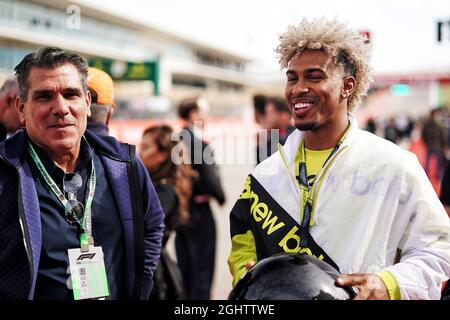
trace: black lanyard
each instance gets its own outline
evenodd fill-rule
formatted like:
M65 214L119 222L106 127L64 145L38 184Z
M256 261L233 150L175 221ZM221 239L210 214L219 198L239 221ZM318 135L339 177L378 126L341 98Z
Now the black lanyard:
M299 164L299 174L297 178L300 186L301 200L301 204L303 204L303 214L301 214L300 244L301 247L307 247L309 239L309 228L311 223L311 219L313 211L314 184L311 186L309 185L307 176L306 159L306 152L303 139L300 146L299 153L300 151ZM346 136L350 126L349 124L346 130L331 152L322 166L322 170L328 162L338 150Z

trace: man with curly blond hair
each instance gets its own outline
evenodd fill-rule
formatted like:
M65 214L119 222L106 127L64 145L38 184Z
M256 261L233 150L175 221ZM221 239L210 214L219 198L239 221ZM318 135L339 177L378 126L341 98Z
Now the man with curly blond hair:
M276 49L281 67L286 70L285 97L293 114L296 129L277 152L257 166L247 178L244 189L230 214L232 248L228 261L235 285L253 263L277 253L298 252L314 256L329 263L342 273L336 283L341 286L354 286L358 293L354 299L439 299L443 281L450 276L450 221L416 157L390 142L360 129L350 112L356 108L367 91L370 83L369 49L363 37L338 21L323 19L312 20L303 19L298 26L291 26L281 35L279 44Z

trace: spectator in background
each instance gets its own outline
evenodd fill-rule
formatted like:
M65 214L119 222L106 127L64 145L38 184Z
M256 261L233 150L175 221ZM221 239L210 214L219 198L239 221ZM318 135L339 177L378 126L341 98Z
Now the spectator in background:
M447 144L447 148L445 156L446 159L450 159L450 152L449 148L450 140L450 111L448 107L444 105L443 107L442 105L442 111L443 121L442 121L445 133Z
M280 97L269 97L266 99L265 110L265 114L261 122L263 128L267 130L267 135L265 147L262 148L263 144L261 142L258 157L258 163L264 160L278 150L278 142L283 146L287 138L295 129L293 125L293 121L291 112L288 107L286 100Z
M445 129L442 123L442 112L441 108L436 108L432 110L431 109L429 117L425 119L422 129L421 135L424 142L427 148L426 157L424 168L428 175L431 175L430 168L430 161L433 156L436 160L437 166L437 176L439 180L442 178L443 166L445 154L447 147L447 134Z
M267 97L261 94L257 94L253 96L254 117L255 121L260 127L258 127L256 135L256 162L259 163L260 161L259 155L260 153L260 149L266 145L267 135L262 125L263 120L265 116L265 108Z
M17 80L15 76L11 76L4 83L0 89L0 141L2 141L14 133L23 126L22 122L20 120L18 112L15 106L15 101L18 94L19 88Z
M385 125L384 134L384 138L394 143L397 143L398 139L398 133L395 122L395 118L394 117L390 117L386 126Z
M91 113L87 123L87 129L92 131L97 134L107 136L109 135L109 131L108 126L113 114L115 104L114 99L113 81L110 75L99 69L91 67L88 70L87 85L92 97L91 108Z
M279 129L279 143L283 146L288 136L296 129L293 124L293 120L291 112L285 99L281 97L271 97L267 99L266 108L266 119L267 123L265 127L269 129ZM274 150L271 154L276 151Z
M265 114L265 106L267 98L265 95L259 94L257 94L253 96L253 97L254 117L257 124L261 124L261 120L262 121Z
M177 263L171 259L165 247L168 240L177 225L183 225L189 220L189 202L191 194L192 182L192 171L191 166L184 161L175 161L171 158L172 152L180 141L172 140L173 129L166 125L156 125L145 130L143 134L140 151L140 157L151 177L165 214L165 224L166 228L164 233L162 247L160 262L155 273L155 285L151 295L151 299L158 300L177 300L186 298L183 280ZM180 155L176 155L183 157L184 153Z
M369 118L367 122L365 130L373 134L376 134L376 123L374 119L373 118Z
M397 131L399 140L400 139L409 139L411 135L411 134L414 124L411 118L411 117L408 116L404 114L400 114L398 115L397 115L395 120L395 124Z
M210 293L214 269L216 241L216 228L210 205L210 199L215 198L221 206L225 202L225 198L220 179L219 172L214 160L214 156L210 145L203 140L202 130L205 120L205 111L207 107L207 101L201 98L188 98L181 101L178 108L178 115L186 123L180 134L187 149L187 155L196 176L193 182L192 194L190 200L189 212L190 216L188 223L177 228L176 251L178 260L186 287L188 299L210 299Z

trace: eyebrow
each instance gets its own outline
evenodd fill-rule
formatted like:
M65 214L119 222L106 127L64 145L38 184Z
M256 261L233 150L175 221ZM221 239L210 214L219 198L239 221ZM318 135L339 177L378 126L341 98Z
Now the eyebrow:
M321 68L309 68L311 69L306 69L305 72L310 73L316 72L327 73Z
M37 89L39 90L35 90L32 95L34 97L40 95L46 94L50 94L51 92L51 90L41 89Z
M296 72L294 70L290 69L286 71L286 75L290 74L294 74L295 76Z
M310 69L306 69L302 72L307 73L320 72L324 74L327 73L321 68L308 68ZM292 74L296 75L297 73L297 72L291 69L290 69L286 71L286 75L291 74Z
M38 89L34 91L32 97L44 94L52 94L52 90L48 89ZM63 93L80 93L83 91L79 88L74 87L70 87L63 90Z
M65 89L62 91L65 93L82 93L82 90L80 88L70 87Z

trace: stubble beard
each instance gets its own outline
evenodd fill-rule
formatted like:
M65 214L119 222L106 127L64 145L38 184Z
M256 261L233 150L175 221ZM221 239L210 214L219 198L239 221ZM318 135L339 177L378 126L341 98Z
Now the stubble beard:
M299 124L295 124L295 126L298 130L303 131L307 131L316 129L317 125L316 121L311 123Z

